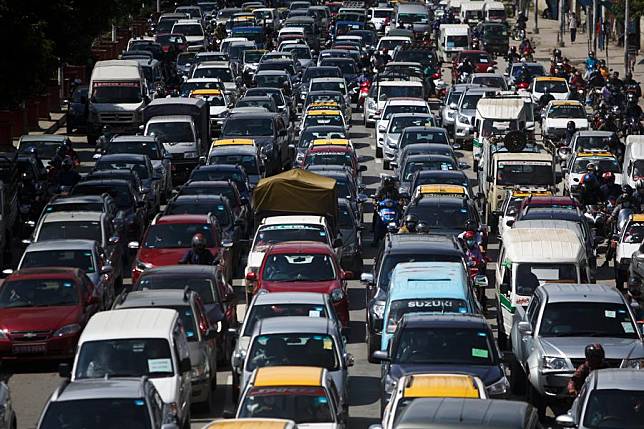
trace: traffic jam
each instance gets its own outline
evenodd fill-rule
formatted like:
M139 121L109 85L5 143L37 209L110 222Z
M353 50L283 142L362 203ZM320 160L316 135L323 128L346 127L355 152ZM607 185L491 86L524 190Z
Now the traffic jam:
M69 96L66 127L51 135L22 135L14 152L0 155L0 221L3 269L0 287L0 357L4 374L43 364L54 366L27 379L47 396L31 404L34 420L23 419L23 382L0 382L0 427L52 429L413 428L644 428L644 142L639 85L629 72L621 77L592 52L576 67L555 48L547 60L534 59L537 48L526 32L526 15L505 2L449 0L397 1L254 0L243 2L160 2L162 10L149 18L146 36L132 37L119 57L94 62L88 82L76 81ZM51 390L43 372L55 373Z

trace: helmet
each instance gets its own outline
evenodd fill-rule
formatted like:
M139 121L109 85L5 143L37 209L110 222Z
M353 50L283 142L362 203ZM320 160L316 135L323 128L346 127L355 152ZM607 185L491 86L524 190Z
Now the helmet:
M71 158L72 157L66 156L65 157L62 162L63 169L64 168L70 168L73 166L73 162Z
M597 343L593 344L590 344L585 347L585 355L588 360L600 360L604 359L605 355L604 349L601 344Z
M416 225L418 222L418 218L416 215L410 214L405 217L405 224L412 224Z
M591 58L595 56L593 55L595 55L593 51L589 51L588 53L588 57L592 57Z
M393 178L389 176L385 176L383 179L383 185L386 186L393 186L394 184L394 180Z
M587 164L586 169L589 172L594 172L595 170L595 164L591 162Z
M465 224L465 230L468 231L476 231L477 227L477 226L474 221L470 220L467 220Z
M568 121L567 124L566 128L569 130L573 131L576 130L576 126L575 122L571 120L572 121Z
M192 247L195 249L205 249L206 247L206 241L205 237L202 233L198 233L193 236L192 241Z
M631 186L627 184L623 184L621 188L623 194L630 196L632 194L633 190Z
M427 233L429 232L429 228L427 224L424 222L420 221L417 225L417 227L416 228L418 233Z
M511 52L514 53L518 50L517 49L516 46L512 46L510 49Z
M466 240L472 240L474 239L476 235L474 231L470 230L464 232L463 238Z
M628 280L628 291L630 295L638 299L641 295L641 280L639 277L635 276L630 276Z
M639 191L644 190L644 181L643 179L639 179L636 183L636 189Z
M607 183L611 183L611 184L615 182L615 177L613 173L611 172L604 172L602 176L602 180Z

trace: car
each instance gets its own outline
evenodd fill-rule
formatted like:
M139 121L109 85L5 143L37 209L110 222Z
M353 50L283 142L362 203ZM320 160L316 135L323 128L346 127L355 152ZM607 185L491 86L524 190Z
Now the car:
M552 140L560 140L565 138L568 123L571 122L575 123L576 130L585 130L589 128L589 123L584 105L581 102L573 100L554 100L549 102L544 111L544 116L542 120L542 135Z
M59 360L73 357L80 334L90 317L102 308L102 301L89 278L80 270L76 268L46 267L48 268L32 268L19 270L8 276L0 286L0 324L2 331L0 342L0 361L14 360L23 361L48 359Z
M262 367L254 371L243 394L240 399L236 414L237 418L250 418L258 416L288 418L298 423L327 427L345 427L348 416L348 403L338 393L347 388L336 384L328 369L309 366L281 366L279 367ZM312 346L316 340L308 339Z
M182 97L189 97L191 93L197 90L203 89L224 91L225 87L224 83L218 78L209 78L206 77L202 78L191 78L184 81L180 86L179 91L179 95ZM188 54L181 54L178 59L178 63L183 55L190 55Z
M435 126L433 114L425 113L394 113L389 119L387 127L383 133L382 138L383 164L383 169L390 169L390 164L396 160L399 149L398 145L400 136L406 127L431 127Z
M453 84L445 98L445 100L441 109L441 118L440 120L441 126L445 128L450 136L454 137L455 124L456 118L456 110L457 110L459 101L463 93L469 88L483 88L482 86L469 84Z
M191 247L192 238L196 233L201 233L205 236L207 248L225 269L225 279L230 282L233 267L230 262L230 253L226 251L233 243L226 241L222 241L220 227L214 214L208 215L172 215L164 216L160 215L155 218L144 235L142 242L130 242L127 247L138 249L132 268L132 282L136 282L143 271L159 266L176 265Z
M351 126L345 118L343 113L339 110L335 109L331 109L327 110L309 110L304 113L298 132L302 132L306 128L310 126L324 126L328 125L335 126L341 126L348 132Z
M536 288L528 308L517 306L512 318L511 342L515 359L512 364L512 387L514 392L527 391L529 401L543 414L547 405L568 397L567 385L576 368L585 361L585 347L592 343L600 343L604 346L607 366L614 368L639 368L644 355L644 346L640 329L624 296L615 288L598 284L547 283Z
M64 135L24 135L20 137L17 150L18 154L29 154L34 148L38 157L45 165L48 165L55 156L59 148L65 144L69 144L71 141L69 137Z
M217 164L215 165L211 165L199 166L193 170L189 178L189 182L195 182L216 181L229 180L235 183L240 194L243 197L250 201L252 188L245 170L241 165L229 164Z
M516 84L516 79L520 76L523 66L527 67L528 71L533 80L536 76L537 77L546 75L546 71L543 65L539 63L527 62L516 62L511 65L508 75L511 84L514 85Z
M430 235L408 234L390 234L385 237L384 244L377 252L374 264L371 272L363 273L360 278L361 282L366 285L366 331L369 362L374 362L372 356L374 351L380 348L385 305L389 291L391 274L399 263L408 262L461 262L465 267L465 252L458 240L454 237Z
M381 393L382 405L386 406L392 397L399 379L404 375L417 372L455 372L477 376L483 381L488 396L494 398L505 398L509 392L510 384L504 373L503 356L498 348L491 329L482 315L476 314L427 314L406 314L398 323L389 349L374 352L374 359L382 363Z
M289 120L295 117L295 109L292 101L287 99L281 89L266 87L258 87L254 88L248 88L245 93L245 97L252 96L269 96L273 98L277 106L278 112L285 123L288 123Z
M409 187L408 194L402 196L408 198L413 195L418 187L425 184L454 185L467 187L469 196L473 196L474 192L471 188L469 181L464 171L460 170L418 170L413 176Z
M459 171L459 165L452 157L441 155L413 155L407 157L405 161L402 165L396 166L396 171L400 184L400 193L411 195L410 188L413 177L416 172L432 170L437 171Z
M347 143L343 143L341 139L339 145L328 144L330 141L324 141L322 146L313 144L306 154L303 161L303 165L306 169L310 166L325 165L342 166L347 168L356 180L358 185L362 185L362 172L367 170L367 165L360 165L355 150Z
M233 104L233 103L225 92L219 89L196 89L190 92L190 97L195 98L200 98L208 102L211 134L215 135L220 132L222 125L226 118L230 113L230 108Z
M92 282L104 308L109 308L115 296L123 288L123 262L119 259L121 255L120 250L108 254L97 241L81 239L63 239L44 241L30 244L25 250L18 264L17 270L29 268L62 267L76 268L82 270ZM6 270L2 272L6 274L12 270ZM110 258L115 256L115 260Z
M484 88L476 88L466 89L461 96L458 102L455 114L454 137L455 146L459 147L462 145L471 145L473 141L474 123L476 112L476 106L481 98L494 96L498 89Z
M159 184L159 189L162 200L166 201L172 190L172 177L171 173L172 169L171 156L165 149L162 143L156 138L152 136L115 136L100 148L100 154L108 155L115 154L128 154L147 155L153 167L153 180L158 180Z
M516 218L520 211L521 205L524 199L532 195L547 196L552 195L552 191L544 189L538 190L534 190L530 188L517 189L507 191L502 203L498 214L499 218L498 237L502 237L504 232L515 224Z
M556 100L567 100L570 96L570 88L566 80L566 79L560 77L542 76L538 76L533 79L526 91L531 94L534 104L538 105L542 96L545 94L546 90Z
M295 149L295 153L293 157L294 163L296 165L301 165L307 150L311 147L313 141L320 139L348 139L348 134L346 130L343 126L327 125L320 125L318 126L310 126L300 132Z
M622 169L617 157L607 151L589 151L587 152L580 152L572 153L568 160L567 167L563 170L564 176L564 182L565 190L571 195L578 197L580 193L580 181L587 171L587 166L591 163L595 165L597 169L603 173L610 172L614 174L614 184L622 185Z
M401 150L405 148L405 146L412 144L438 144L449 145L449 138L445 128L437 127L427 127L423 126L419 127L411 126L413 127L406 127L403 129L398 142L398 149Z
M113 198L109 194L105 193L100 195L70 196L64 195L54 195L43 209L42 217L45 213L62 212L97 212L106 214L108 221L112 222L117 230L121 232L117 220L118 209Z
M191 373L192 391L191 403L203 406L206 411L210 412L214 403L213 395L217 385L217 351L221 346L216 343L217 335L216 327L211 326L206 317L204 306L199 294L189 289L179 290L147 290L137 291L121 294L113 306L113 310L141 308L164 308L176 310L179 315L187 338L192 369Z
M158 391L154 386L152 381L145 377L140 378L132 377L111 377L107 379L97 379L81 380L71 383L64 383L56 389L47 402L37 423L37 429L45 429L53 427L71 427L77 425L84 427L128 427L132 425L137 425L151 429L178 429L178 426L172 423L173 419L169 405L164 404Z
M364 123L366 127L374 126L376 122L381 116L384 106L388 99L401 97L408 98L424 98L424 88L422 82L402 80L384 80L373 82L369 90L367 97L364 102ZM377 157L382 156L377 148Z
M273 155L266 155L266 153L275 153L264 150L261 154L257 147L250 145L246 146L239 145L235 146L230 146L218 147L211 149L208 159L208 166L227 165L238 165L242 167L246 174L250 187L254 188L257 184L264 176L273 172L277 161L273 159Z
M568 413L557 417L555 422L561 427L575 427L581 429L589 429L603 424L598 422L610 422L611 427L627 427L634 422L642 421L641 399L644 394L643 384L644 380L644 373L638 369L599 369L590 372L579 394L575 399Z
M351 97L347 83L343 77L317 77L311 79L309 85L308 89L308 93L315 91L340 91L345 99L347 105L351 105Z
M412 144L407 145L402 149L398 149L397 157L395 162L391 162L390 165L394 167L404 163L407 157L415 155L438 155L452 157L456 163L458 162L456 153L451 145L424 143ZM467 165L464 163L460 163L457 165L462 166Z
M182 427L187 427L190 421L191 385L191 367L189 347L180 316L176 310L161 308L137 308L105 311L94 314L85 327L79 339L72 367L67 364L59 364L59 375L69 378L72 383L85 380L109 380L110 376L144 377L150 380L158 392L164 405L168 407L169 412L168 421Z
M467 398L486 399L487 395L484 384L479 377L463 374L452 374L417 373L402 376L397 384L391 399L385 408L382 418L382 429L393 429L395 421L407 406L416 400L422 398Z
M233 102L237 97L239 86L241 79L237 80L235 79L231 64L229 62L221 61L208 61L197 64L190 77L191 79L202 78L215 78L220 80L224 85L224 92Z
M592 152L596 151L605 152L610 152L612 147L619 145L619 139L616 133L612 131L590 130L577 130L573 135L569 145L571 153L582 152Z
M384 141L384 134L388 127L389 121L392 115L400 113L420 113L431 114L430 109L425 100L413 98L391 98L385 103L381 117L376 122L376 139L377 143L381 148Z
M314 91L308 92L303 102L302 111L306 112L311 105L318 103L336 103L337 107L332 105L333 109L341 110L345 118L352 118L352 109L351 104L347 102L342 92L335 90L316 90Z
M244 370L239 374L233 373L233 390L237 379L240 391L245 389L252 377L253 372L258 368L270 367L297 366L306 365L327 369L338 390L339 402L344 410L348 405L348 368L353 366L353 356L347 352L345 343L334 320L327 318L293 316L291 317L274 317L261 320L257 322L243 363L238 365L233 360L233 365Z
M263 108L270 112L277 113L278 109L274 99L268 95L266 96L245 96L239 99L235 105L235 109L238 109L248 107L254 107Z
M342 268L353 273L356 276L361 275L363 269L362 232L363 228L351 201L345 198L338 198L338 205L339 212L338 217L338 227L343 242L342 257L340 261Z
M494 88L500 91L507 91L508 87L506 78L502 74L494 73L487 72L485 73L474 73L470 75L467 83L472 84L476 84L488 87Z

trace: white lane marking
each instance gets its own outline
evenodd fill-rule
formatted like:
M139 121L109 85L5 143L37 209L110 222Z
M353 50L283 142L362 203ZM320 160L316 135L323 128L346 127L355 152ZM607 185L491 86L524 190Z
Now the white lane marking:
M237 317L239 321L240 321L244 320L246 308L246 304L244 303L240 304L238 304L236 309L237 311Z
M375 163L378 164L382 164L382 160L380 159L375 159Z
M372 150L376 150L376 146L374 145L370 145L370 147Z

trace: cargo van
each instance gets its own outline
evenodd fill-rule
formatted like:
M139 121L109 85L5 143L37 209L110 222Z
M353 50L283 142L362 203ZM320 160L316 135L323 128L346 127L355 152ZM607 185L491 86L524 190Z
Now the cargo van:
M89 95L88 144L94 145L99 136L103 133L103 128L107 126L109 133L128 134L136 134L142 119L142 110L150 101L144 73L138 60L109 60L97 62L93 69L90 82Z
M507 18L507 14L503 3L495 1L485 1L483 8L483 17L486 22L506 22Z
M444 62L449 62L454 55L459 51L470 49L471 45L471 33L469 25L465 24L440 24L440 39L438 44L439 58Z
M466 1L461 4L460 17L462 23L466 23L472 27L484 20L483 17L483 8L486 2L478 1Z
M395 28L402 28L401 25L408 29L410 25L414 33L423 33L431 30L431 23L428 10L424 3L399 3L396 8L394 18L395 24Z

